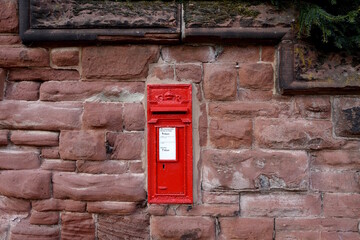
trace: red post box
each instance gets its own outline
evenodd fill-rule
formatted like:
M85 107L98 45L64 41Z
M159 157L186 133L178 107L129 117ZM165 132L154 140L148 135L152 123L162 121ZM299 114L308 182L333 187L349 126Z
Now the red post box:
M148 138L148 203L193 203L192 182L192 89L190 84L182 84L180 85L147 85L147 116Z

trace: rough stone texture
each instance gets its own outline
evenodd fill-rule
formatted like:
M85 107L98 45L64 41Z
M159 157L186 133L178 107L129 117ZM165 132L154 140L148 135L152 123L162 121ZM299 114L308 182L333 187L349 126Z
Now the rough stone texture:
M144 83L140 82L134 82L128 83L122 82L118 83L106 82L88 82L68 81L64 82L56 81L50 81L42 84L40 88L40 100L45 101L85 101L83 100L102 102L128 102L141 101L143 97L144 89Z
M308 161L306 152L296 151L277 151L243 150L235 152L212 150L206 150L201 153L202 164L202 174L203 178L202 185L203 189L207 191L226 191L233 190L237 191L241 190L258 189L262 190L271 189L306 189L308 184Z
M247 63L256 62L260 60L260 58L259 47L255 46L249 46L245 47L237 46L224 46L222 50L217 59L217 62L226 62L231 63L235 65L237 63Z
M95 222L91 214L85 213L62 213L61 216L61 239L65 240L66 239L70 240L77 239L94 239L95 233Z
M122 161L114 160L116 161L108 160L103 162L85 161L77 161L76 163L76 167L78 172L94 174L122 174L128 171L129 166L127 161Z
M360 207L359 203L360 199L360 195L358 194L339 194L336 193L332 194L325 194L324 199L324 215L328 217L343 217L358 218L360 214Z
M202 66L197 64L177 64L175 67L175 72L177 81L190 81L196 83L200 83L202 80Z
M12 131L10 141L16 145L20 145L41 146L58 146L59 142L59 133L55 132L39 131Z
M4 96L5 82L7 78L7 71L1 68L0 69L0 101L3 100Z
M60 70L48 68L31 68L33 69L25 68L14 68L9 71L8 80L11 81L65 81L78 80L80 79L80 75L78 71L74 70Z
M0 3L0 32L2 33L7 32L5 33L11 32L15 32L18 30L17 1L13 0L1 0Z
M73 129L77 129L81 127L80 118L82 111L82 105L73 103L53 103L33 102L4 101L0 103L0 127L5 128L37 129L38 130L52 130Z
M273 239L273 233L274 223L273 219L269 218L220 218L220 230L221 228L219 239L258 239L269 240Z
M274 79L273 72L273 68L271 64L244 64L240 66L239 73L240 87L259 90L270 90L273 88L274 84L273 77Z
M228 101L231 100L235 100L236 96L237 88L237 76L235 66L231 65L215 64L204 64L204 81L203 85L205 98L209 100L224 100Z
M207 217L181 217L166 216L162 217L151 217L150 222L151 234L151 238L155 240L162 239L205 239L209 240L211 239L215 239L215 226L214 222L211 218Z
M151 215L156 216L165 216L167 212L168 206L165 204L148 204L147 208L147 212Z
M312 158L312 167L315 168L335 168L339 170L347 169L348 170L355 170L359 169L360 165L360 151L350 151L340 150L336 150L334 151L324 151L314 152L311 154Z
M273 95L273 91L271 90L266 90L266 91L250 89L240 88L238 91L239 96L239 100L244 101L258 101L262 102L265 101L269 101L272 99Z
M54 199L52 198L50 199L34 201L33 200L32 205L33 209L40 212L49 211L59 211L78 212L84 212L86 208L86 204L87 203L78 201L70 200L66 200Z
M261 61L268 62L273 62L274 60L275 54L275 50L274 46L262 46L261 49Z
M0 67L42 67L49 66L49 55L46 49L40 48L35 48L13 47L8 47L0 46Z
M206 146L208 139L208 119L207 108L206 104L201 104L200 107L201 114L199 118L199 138L200 146Z
M110 46L105 46L103 47L85 47L82 52L82 66L83 76L90 79L104 78L121 79L126 79L143 78L146 76L148 69L148 64L157 61L159 51L157 46L118 46L114 47Z
M311 172L311 189L326 192L360 192L360 173L356 172L334 172L327 171L323 172Z
M360 100L356 98L335 98L333 103L334 115L333 114L334 122L335 133L337 136L348 137L360 137Z
M29 221L30 221L30 224L41 225L55 225L58 223L59 219L59 213L57 212L42 212L32 211Z
M39 93L40 83L36 82L24 81L20 81L22 82L8 82L5 94L5 98L11 100L18 100L33 101L37 101L39 97Z
M36 240L34 239L58 240L60 237L60 231L59 226L40 226L32 225L26 220L22 220L22 221L18 223L13 227L11 228L10 237L11 240L21 240L25 239Z
M51 52L50 58L53 65L60 67L75 66L77 66L79 63L79 50L76 48L63 48L61 49L53 49Z
M129 216L104 215L99 215L98 218L98 227L97 225L98 235L99 239L149 239L149 233L150 235L149 226L149 217L147 214L139 212L140 213L133 214Z
M250 147L252 143L252 121L244 119L235 120L231 120L213 119L210 123L209 129L209 133L211 144L217 148L233 149Z
M331 115L331 107L330 98L326 96L322 97L323 96L311 96L307 97L303 96L299 97L301 96L295 98L295 110L297 114L298 112L300 116L304 118L321 119L329 119Z
M143 188L145 182L145 178L143 174L133 174L111 175L93 175L87 174L65 173L53 173L53 191L55 198L65 199L68 198L75 200L80 200L99 201L110 200L108 201L116 200L128 202L129 201L141 201L145 199L146 194Z
M105 202L91 202L87 203L87 212L94 213L112 214L119 215L130 215L136 211L137 207L135 202L112 202L109 201Z
M166 47L162 48L161 55L164 61L172 63L177 62L186 62L184 63L193 62L211 62L215 61L216 53L214 47L210 46L203 46L199 47L191 46L173 46L169 47Z
M23 200L14 198L9 198L4 196L0 196L0 212L2 216L6 215L7 214L12 214L22 212L26 213L29 212L30 208L30 202L28 201Z
M235 204L219 205L212 204L206 205L208 204L205 204L201 205L195 205L191 206L181 205L176 209L176 215L189 216L214 216L218 217L229 216L235 216L239 215L239 204Z
M76 170L76 162L74 161L65 161L57 159L44 159L42 162L40 169L52 171L59 171L63 172L69 171L67 172L72 172Z
M349 218L277 218L275 221L275 228L279 231L354 231L358 231L357 226L357 220Z
M321 235L321 239L338 240L336 239L347 240L351 240L359 238L359 233L355 232L344 232L346 233L340 232L322 232Z
M254 134L257 145L261 147L287 149L313 149L338 148L345 143L341 140L337 140L332 137L332 124L328 121L312 121L289 119L258 119L255 121Z
M141 159L141 156L143 151L144 137L143 133L115 133L109 132L106 137L108 142L111 147L113 147L113 151L111 155L111 159L118 160L137 160Z
M46 171L26 170L11 170L0 172L0 193L5 196L21 198L28 199L44 199L49 198L51 193L50 190L51 173Z
M310 195L288 194L272 194L268 195L247 195L241 196L240 203L240 207L242 216L255 217L300 217L319 216L321 211L321 200L320 195Z
M25 151L15 150L0 150L0 169L10 169L14 170L23 169L34 169L39 167L40 165L39 153L35 151L29 151L23 150Z
M162 64L160 65L156 65L152 67L149 74L149 78L153 79L166 80L174 80L174 65Z
M59 150L61 159L80 160L106 160L105 137L105 133L102 131L62 131L60 135L60 145Z
M1 35L0 38L0 45L11 45L20 44L21 42L20 37L17 35Z
M8 137L9 131L7 130L0 130L0 146L6 146L8 143Z
M222 192L202 192L202 200L204 203L211 204L239 204L239 197L238 195L233 193L227 194L226 194Z
M124 115L123 113L124 121L124 126L125 130L130 131L140 131L144 130L145 126L145 111L144 106L140 103L125 103L124 106Z
M56 159L60 158L59 152L59 148L57 147L54 147L50 148L42 148L41 153L41 157L43 158Z
M104 129L117 131L121 131L123 128L122 117L123 119L123 108L122 104L112 103L106 103L86 102L84 105L83 124L85 128L90 129Z

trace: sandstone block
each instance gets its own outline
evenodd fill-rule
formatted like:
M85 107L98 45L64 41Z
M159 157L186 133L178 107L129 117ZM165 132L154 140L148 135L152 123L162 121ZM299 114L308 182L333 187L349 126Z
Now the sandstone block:
M21 198L28 199L45 199L50 197L50 192L51 172L40 171L34 170L19 170L15 171L9 170L11 171L4 171L0 172L0 193L5 196Z
M276 238L279 239L283 240L292 239L300 240L304 239L308 240L317 239L322 239L321 237L321 233L318 231L299 231L283 232L281 231L276 233Z
M237 194L225 194L222 192L208 192L204 191L203 193L202 191L202 200L204 203L211 204L239 204L239 195Z
M30 224L41 225L55 225L58 223L59 219L59 213L57 212L42 212L32 211L30 218Z
M80 75L78 71L76 70L63 70L59 69L43 68L31 68L33 69L25 68L14 68L9 71L8 81L65 81L78 80L80 79Z
M44 159L42 162L40 169L44 170L55 171L68 172L72 172L76 170L76 162L74 161L65 161L58 159Z
M358 239L360 236L358 232L322 232L321 235L321 239L334 240L339 240L337 239L345 240L349 240Z
M40 88L40 100L45 101L83 101L85 100L101 102L131 102L140 101L143 99L144 89L144 83L140 82L90 82L68 81L64 82L56 81L50 81L42 84Z
M209 100L222 100L224 101L235 100L237 91L237 76L235 66L231 65L215 64L204 64L204 81L203 86L205 98Z
M164 61L173 63L174 62L212 62L215 60L216 54L214 47L210 46L186 46L182 45L184 46L176 46L166 47L162 48L161 55Z
M199 138L200 146L205 146L207 145L208 135L208 120L207 107L205 103L204 103L200 105L200 110L201 114L199 118Z
M60 67L77 66L79 63L79 49L75 48L61 48L59 49L53 49L51 52L51 56L50 54L52 64L53 64L56 66Z
M0 69L0 101L3 100L4 96L5 82L7 78L7 71L1 68Z
M24 81L20 81L22 82L8 82L5 94L5 98L11 100L18 100L33 101L37 101L39 97L39 93L40 83L36 82Z
M94 213L112 214L121 215L130 215L136 211L137 207L137 203L133 202L115 202L107 201L105 202L91 202L87 203L87 212Z
M59 133L57 132L37 131L12 131L10 140L16 145L20 145L41 146L58 146L59 142Z
M149 239L149 233L150 235L149 226L149 216L145 213L140 212L140 213L133 214L128 216L106 215L104 214L98 215L98 223L97 230L99 239Z
M311 172L311 189L326 192L360 192L360 174L352 171L335 171L337 172L329 171L325 171L321 172Z
M157 46L137 46L133 45L131 46L115 46L93 47L85 47L82 52L82 69L84 77L91 79L104 78L119 79L123 80L127 79L144 78L147 74L149 64L157 61L159 50Z
M360 99L354 98L335 98L333 104L334 113L333 111L334 124L335 134L342 137L356 137L356 138L360 137Z
M148 204L147 211L150 215L159 216L165 216L167 212L168 206L169 205L163 204Z
M224 46L222 50L217 59L217 62L227 62L235 64L238 63L242 63L246 62L247 63L252 62L256 62L260 60L260 52L259 47L255 46L248 46L244 47L240 46Z
M145 126L145 111L144 107L142 103L125 103L124 106L124 126L126 130L131 131L140 131L144 130Z
M149 74L149 78L163 80L174 80L174 66L172 65L163 64L161 65L155 65L150 69Z
M271 64L262 64L257 63L253 64L244 64L240 66L239 72L240 86L244 88L254 89L261 90L269 90L273 89L274 83L273 68Z
M41 157L44 158L52 159L56 159L60 158L59 152L59 148L57 147L52 147L50 148L42 148L41 151Z
M95 222L91 214L85 213L62 213L61 216L61 239L65 240L66 239L70 240L77 239L95 239Z
M65 199L68 198L75 200L104 201L108 200L110 201L119 200L117 201L132 202L141 201L145 199L146 194L143 188L145 182L145 178L143 174L133 174L111 175L94 175L70 173L54 173L53 178L53 190L55 198Z
M11 45L20 44L21 42L19 35L1 35L0 38L0 45Z
M31 225L29 221L27 220L22 220L22 221L18 223L13 227L11 228L10 237L11 240L36 239L57 240L60 238L60 233L59 226L41 226Z
M275 52L275 47L273 46L262 46L261 49L261 61L268 62L274 62Z
M217 204L219 205L211 204L202 204L200 205L194 205L191 207L184 205L180 205L176 210L176 215L185 216L214 216L218 217L231 216L235 216L239 214L239 204L231 204L223 205Z
M300 116L304 118L323 119L329 119L331 115L331 107L330 98L326 96L298 96L300 97L295 97L295 110L297 114L298 112Z
M352 170L356 170L360 168L360 152L358 151L357 151L356 151L334 150L336 151L320 151L314 152L311 154L312 158L312 167L319 168L331 168Z
M68 199L69 200L54 199L52 198L50 199L33 201L32 204L33 209L40 212L49 211L60 211L79 212L85 212L86 207L86 203L84 202L76 201Z
M324 215L328 217L344 217L357 218L360 214L360 204L359 206L360 198L360 194L347 194L337 193L331 194L329 193L324 195Z
M282 119L258 119L255 121L254 134L258 146L267 148L294 149L314 149L337 148L345 143L341 140L335 140L332 136L332 124L328 121L310 121L304 120Z
M108 134L107 132L107 140L112 147L114 148L113 152L111 156L111 159L118 160L140 160L143 150L144 138L144 134L142 133L113 133L109 132Z
M251 89L240 88L238 91L240 101L259 101L261 102L268 101L272 100L273 96L273 94L272 90L265 90L267 91Z
M129 161L129 171L132 173L144 173L143 163L142 160L137 160L139 161Z
M76 163L76 167L78 172L94 174L122 174L127 172L129 167L128 161L117 161L119 160L114 161L110 160L106 160L106 161L99 162L95 161L77 161Z
M319 216L321 212L321 202L320 195L310 195L288 194L272 194L268 195L247 195L241 196L240 201L241 216L254 217L302 217Z
M82 113L82 105L73 103L54 103L32 102L4 101L0 103L0 127L5 128L37 129L38 130L52 130L73 129L77 129L81 127L80 117Z
M106 103L86 102L84 105L83 124L85 128L90 129L102 129L122 131L123 127L122 119L123 117L123 108L122 104L114 103Z
M237 218L220 218L220 224L221 230L220 234L219 239L256 239L269 240L273 239L274 222L272 218L241 218L235 217Z
M0 130L0 146L6 146L8 143L8 139L9 131L7 130Z
M224 119L236 119L246 117L261 117L261 116L270 118L272 117L276 118L280 116L284 116L289 115L290 110L290 106L286 103L262 102L238 102L220 103L209 103L209 115L213 117Z
M261 189L259 190L274 189L299 189L303 190L307 189L308 181L307 170L308 172L308 161L306 152L296 151L272 151L250 150L243 150L235 152L214 150L204 150L201 155L203 165L202 170L203 179L202 184L203 189L207 191L228 190L236 191Z
M214 222L211 218L207 217L193 217L169 216L159 217L155 216L150 219L150 226L151 238L155 240L162 239L205 239L209 240L211 239L215 239L215 226Z
M176 80L179 81L190 81L196 83L200 83L202 80L202 69L201 65L195 64L177 64L175 67Z
M0 169L10 169L14 170L21 169L34 169L39 167L40 165L39 153L35 151L31 151L9 150L0 150Z
M36 48L14 47L6 47L0 46L0 66L8 68L11 67L44 67L49 66L49 56L48 51L42 48Z
M17 32L18 28L18 22L17 5L18 7L17 1L13 0L1 0L0 3L0 32L2 33Z
M60 135L60 145L59 150L61 159L78 160L106 160L105 137L105 133L101 131L62 131Z
M346 218L277 218L275 222L276 224L275 228L278 231L344 231L342 232L351 231L357 231L357 225L358 221L356 219Z
M252 143L252 124L251 120L243 119L235 120L231 120L213 119L210 123L209 129L209 133L211 144L217 148L234 149L244 147L250 147Z
M30 210L30 203L29 201L13 198L9 198L4 196L0 196L0 212L3 214L15 214L20 212L24 212L28 213Z

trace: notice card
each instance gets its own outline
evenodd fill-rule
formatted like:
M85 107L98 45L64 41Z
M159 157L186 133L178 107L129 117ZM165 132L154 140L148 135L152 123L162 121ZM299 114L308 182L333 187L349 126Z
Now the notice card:
M176 160L176 128L159 128L159 160Z

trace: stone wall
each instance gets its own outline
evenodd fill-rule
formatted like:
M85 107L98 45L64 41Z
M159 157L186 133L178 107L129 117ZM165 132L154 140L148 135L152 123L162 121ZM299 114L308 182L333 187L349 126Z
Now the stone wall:
M22 45L18 35L17 5L15 0L0 0L0 227L0 239L236 239L359 239L360 193L360 97L335 95L284 96L276 92L276 45L215 45L211 44L170 46L164 45L61 45L42 45L34 47ZM146 85L153 83L189 83L193 84L194 200L194 205L151 205L146 202L147 187L146 166Z

